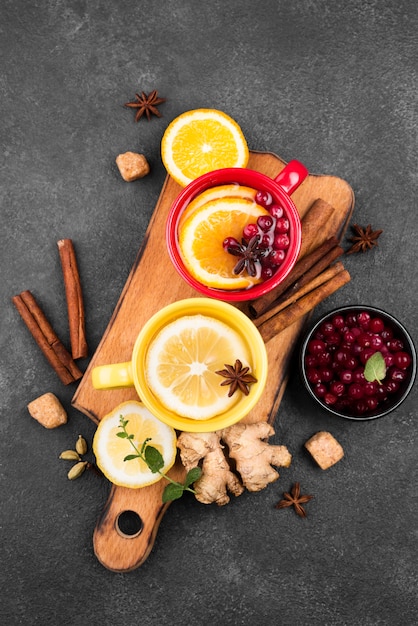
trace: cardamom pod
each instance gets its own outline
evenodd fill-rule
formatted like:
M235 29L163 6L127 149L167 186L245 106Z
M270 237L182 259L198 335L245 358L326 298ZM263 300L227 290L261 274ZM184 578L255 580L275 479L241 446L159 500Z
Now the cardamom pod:
M59 458L61 459L75 461L79 461L81 460L79 455L76 450L65 450L60 454Z
M78 454L83 455L87 453L88 448L86 440L81 436L83 435L79 435L76 444L76 450Z
M69 470L69 471L67 475L69 480L73 480L78 478L82 475L85 470L87 465L87 461L81 461L77 463Z

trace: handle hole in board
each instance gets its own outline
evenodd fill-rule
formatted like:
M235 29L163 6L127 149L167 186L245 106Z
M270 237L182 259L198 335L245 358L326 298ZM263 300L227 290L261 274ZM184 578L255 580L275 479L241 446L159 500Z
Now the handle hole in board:
M131 510L127 510L120 513L117 518L115 524L117 532L124 538L132 539L138 536L142 532L143 526L143 522L139 514Z

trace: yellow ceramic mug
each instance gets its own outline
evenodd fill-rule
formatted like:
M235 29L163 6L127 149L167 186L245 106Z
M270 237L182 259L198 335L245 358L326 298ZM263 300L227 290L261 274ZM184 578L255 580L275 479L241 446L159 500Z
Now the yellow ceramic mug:
M146 322L135 341L131 361L127 362L100 366L93 369L92 374L93 386L97 389L107 389L133 386L146 407L160 420L178 430L194 432L206 432L225 428L239 421L251 411L262 395L267 379L268 361L264 342L257 328L247 316L234 306L223 301L206 298L190 298L173 303L160 310ZM222 322L238 333L245 346L250 358L251 373L258 381L250 386L249 395L241 394L236 403L225 411L209 419L194 419L180 415L166 407L150 389L146 379L145 366L149 346L160 331L171 322L185 316L201 315L213 318Z

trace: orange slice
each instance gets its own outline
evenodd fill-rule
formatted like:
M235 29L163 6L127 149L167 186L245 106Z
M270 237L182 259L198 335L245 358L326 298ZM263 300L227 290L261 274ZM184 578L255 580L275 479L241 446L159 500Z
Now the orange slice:
M256 190L252 188L237 184L228 184L210 188L204 191L197 196L190 202L182 213L179 222L178 228L180 229L188 217L204 204L212 200L228 197L237 197L255 201Z
M268 211L254 202L244 198L228 198L210 201L194 211L184 223L179 232L179 248L186 268L194 278L203 284L213 288L228 290L245 289L260 281L245 274L234 275L233 270L237 262L237 258L225 251L222 244L225 238L231 236L241 241L243 229L248 223L255 222L260 215L269 215Z
M241 129L235 121L223 112L213 109L196 109L182 114L170 123L163 136L161 146L161 156L168 173L181 185L185 186L199 176L213 170L231 167L246 167L249 157L249 151L245 138Z

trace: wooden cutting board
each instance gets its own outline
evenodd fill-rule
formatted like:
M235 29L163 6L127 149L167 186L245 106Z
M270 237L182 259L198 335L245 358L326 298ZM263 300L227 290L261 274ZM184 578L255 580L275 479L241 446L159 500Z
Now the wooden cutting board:
M161 242L165 231L166 218L171 204L182 188L171 178L167 177L148 227L145 237L111 319L96 352L92 358L71 403L96 423L123 401L138 399L135 389L95 390L92 385L91 372L94 367L104 364L129 361L136 337L143 325L152 315L171 302L200 295L185 284L176 272ZM167 481L161 480L153 485L137 490L112 485L108 500L94 530L93 543L96 556L103 565L112 571L125 572L139 567L147 558L154 544L159 524L168 506L162 504L161 495ZM269 341L267 347L269 362L269 380L262 398L245 420L249 422L264 421L274 422L286 384L289 361L295 344L307 318L303 318ZM349 222L354 206L354 194L348 183L338 177L310 174L292 196L302 218L316 199L320 198L333 206L335 210L333 227L335 235L342 236ZM287 163L272 153L251 152L248 167L275 178ZM184 469L178 460L169 474L175 479L183 479ZM123 527L121 521L125 517L130 524L128 533ZM132 526L137 520L143 525L139 531Z

